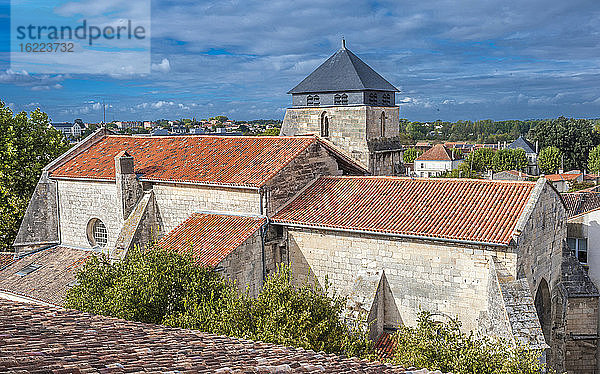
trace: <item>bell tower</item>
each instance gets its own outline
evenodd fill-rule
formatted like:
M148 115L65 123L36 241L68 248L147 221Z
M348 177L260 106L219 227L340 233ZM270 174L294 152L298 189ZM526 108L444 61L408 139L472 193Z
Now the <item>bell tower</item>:
M344 150L355 159L367 166L373 171L373 155L369 148L369 144L385 139L393 138L399 135L399 107L395 105L395 94L399 90L391 84L347 48L344 40L342 40L342 47L288 93L292 95L292 106L286 110L281 135L296 135L315 134L326 138Z

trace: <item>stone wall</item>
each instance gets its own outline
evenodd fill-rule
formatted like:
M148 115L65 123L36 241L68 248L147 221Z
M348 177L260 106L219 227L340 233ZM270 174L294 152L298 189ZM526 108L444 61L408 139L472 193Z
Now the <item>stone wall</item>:
M318 143L314 143L303 153L299 155L287 165L275 176L270 180L266 187L266 211L267 215L271 215L298 192L320 176L328 176L342 175L342 171L338 169L337 161Z
M17 255L21 256L31 251L41 248L42 246L59 242L59 234L58 207L57 203L58 199L56 182L49 180L46 172L44 172L41 177L28 204L28 206L13 245L16 249Z
M162 233L164 234L169 232L186 219L193 213L201 211L236 212L241 213L260 214L260 199L258 191L249 189L227 188L183 184L155 183L153 187L154 194L158 209L158 213L162 222Z
M326 276L334 289L342 295L352 295L357 286L357 280L384 271L402 322L414 325L420 309L443 313L453 317L458 316L466 329L477 330L488 309L488 281L490 274L490 263L493 255L508 269L514 272L516 268L516 254L487 248L438 242L418 241L381 236L327 230L292 228L287 226L286 231L291 263L295 281L301 281L313 277L323 287Z
M106 227L108 235L107 248L112 248L115 244L123 223L120 206L121 202L118 198L115 182L59 180L57 182L59 209L59 225L61 244L69 246L84 248L91 248L87 234L88 224L92 218L100 219Z
M287 108L280 135L321 134L321 119L324 114L328 117L329 125L329 140L346 151L354 158L365 165L369 165L369 153L367 141L371 139L382 137L393 137L399 135L399 107L345 106L328 106L330 107L298 108ZM385 116L385 133L381 135L380 119L383 112Z
M263 281L262 243L260 228L236 249L217 265L216 271L220 273L225 277L235 281L238 285L239 289L243 291L247 290L251 296L257 296L262 287Z

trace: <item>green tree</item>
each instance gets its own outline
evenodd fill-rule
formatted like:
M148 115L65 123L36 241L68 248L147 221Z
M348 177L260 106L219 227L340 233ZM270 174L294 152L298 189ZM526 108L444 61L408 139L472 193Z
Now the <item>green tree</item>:
M257 135L259 136L278 136L280 132L280 128L274 127L275 128L268 129Z
M591 172L596 173L600 173L600 145L598 145L591 150L589 154L588 163L588 168Z
M494 155L495 151L490 148L480 148L468 154L467 158L465 159L465 163L469 165L470 169L477 172L484 172L492 169Z
M284 267L267 279L260 294L255 299L243 292L239 292L236 285L223 279L213 271L196 265L190 256L156 248L146 250L134 249L124 261L112 264L104 257L92 257L77 274L78 284L68 291L66 306L89 312L149 323L156 323L177 327L200 329L207 332L294 346L344 355L366 357L371 354L372 343L368 340L366 331L360 323L349 327L342 315L347 299L337 296L329 296L312 283L294 286L289 268Z
M15 115L4 103L0 101L0 250L7 250L11 247L26 209L29 200L33 193L44 166L69 149L69 145L61 133L52 128L46 114L37 109L29 114L22 112Z
M423 311L419 315L416 328L403 326L392 337L395 343L392 362L405 367L413 366L459 374L538 374L544 372L545 366L538 361L542 351L528 350L522 347L514 347L505 341L484 337L478 338L472 333L465 333L460 331L461 323L455 320L444 322L434 319L434 315Z
M594 121L585 119L570 119L562 117L552 120L546 120L539 123L530 131L532 139L539 142L541 148L553 146L558 147L564 156L564 165L567 170L575 169L586 170L589 153L598 141L598 135L594 130Z
M421 152L414 148L409 148L403 152L403 162L406 163L413 163L417 157L421 154Z
M527 165L527 161L525 151L522 149L502 149L495 152L492 159L492 168L494 172L499 172L509 170L520 170L524 169Z
M561 165L561 151L557 147L553 146L549 146L542 149L539 154L537 159L538 165L540 169L543 173L548 174L556 173ZM590 161L593 155L590 152ZM600 158L598 160L600 163ZM600 152L600 148L598 151Z

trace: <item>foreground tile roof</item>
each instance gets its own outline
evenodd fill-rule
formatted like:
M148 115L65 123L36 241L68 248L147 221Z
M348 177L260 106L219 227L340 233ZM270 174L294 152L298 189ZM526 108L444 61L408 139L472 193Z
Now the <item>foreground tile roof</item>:
M318 372L343 373L357 372L372 373L411 373L401 368L380 363L348 358L306 350L207 334L200 331L172 328L92 315L74 310L19 303L0 299L0 312L4 317L0 323L0 372L51 372L58 373L125 372L280 373L314 373Z
M428 150L418 157L417 157L415 161L452 161L453 159L452 155L452 151L448 150L443 144L437 144Z
M531 182L497 181L466 179L445 179L385 177L322 177L274 216L273 223L356 230L410 236L490 243L506 245L510 243L513 232L535 185Z
M61 177L115 180L115 162L114 157L122 151L127 151L134 159L136 173L149 180L202 183L258 187L263 185L299 154L319 140L315 137L296 137L176 136L153 137L109 135L65 163L49 171L52 177Z
M76 271L94 252L58 246L56 246L26 256L14 262L0 271L0 290L35 299L48 303L58 305L64 305L66 293L75 280ZM26 275L17 274L30 265L34 265L37 269Z
M568 218L574 217L600 208L600 192L582 191L567 193L563 193L562 196L566 206L567 210L567 214Z
M15 253L13 252L1 252L0 255L0 270L11 264L11 263L15 261Z
M160 240L157 245L165 249L170 249L183 252L192 251L194 257L200 264L212 267L217 265L228 255L259 229L266 221L265 217L195 213Z

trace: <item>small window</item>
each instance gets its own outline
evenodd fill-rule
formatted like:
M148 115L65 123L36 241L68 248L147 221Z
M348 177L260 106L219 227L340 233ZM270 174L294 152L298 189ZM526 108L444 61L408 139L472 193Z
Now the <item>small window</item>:
M348 96L346 94L342 94L341 97L341 105L348 105Z
M321 115L321 137L329 137L329 122L328 117L326 112L323 112Z
M377 94L375 93L370 93L369 96L368 100L369 104L374 105L378 104L377 103Z
M320 97L318 95L314 95L313 98L313 106L319 106L320 104Z
M22 277L27 275L37 270L43 266L40 264L38 264L32 263L22 269L18 272L16 274Z
M388 93L384 93L382 97L382 101L383 105L390 105L391 103L391 95Z
M588 261L587 238L567 238L567 243L573 254L579 261L581 263L585 265Z
M308 96L307 97L307 106L312 106L313 104L313 97L314 96L310 95Z
M89 221L88 225L87 234L89 243L93 247L104 247L107 245L108 237L108 233L105 225L100 219L94 218Z
M341 95L337 94L334 97L334 105L341 105Z

